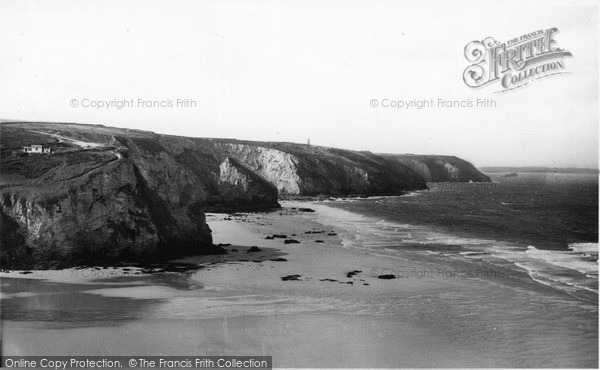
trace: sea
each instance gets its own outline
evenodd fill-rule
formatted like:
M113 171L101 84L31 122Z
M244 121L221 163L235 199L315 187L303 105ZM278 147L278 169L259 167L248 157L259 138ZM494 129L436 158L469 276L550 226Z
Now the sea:
M417 259L450 263L456 266L476 266L482 275L486 272L501 274L505 278L521 285L533 282L566 294L586 303L598 304L598 176L594 174L546 173L520 173L516 176L501 173L493 175L491 183L428 183L429 190L417 191L401 196L360 198L343 198L322 202L328 206L318 211L330 224L334 218L327 218L327 208L348 211L339 227L346 228L352 237L345 240L345 247L365 249Z

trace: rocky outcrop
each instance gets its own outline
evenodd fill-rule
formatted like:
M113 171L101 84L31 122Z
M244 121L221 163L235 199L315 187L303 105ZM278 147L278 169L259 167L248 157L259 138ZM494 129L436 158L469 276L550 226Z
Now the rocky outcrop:
M491 182L490 178L479 171L469 162L453 156L423 155L408 155L382 154L382 156L388 159L402 164L410 168L416 172L428 182Z
M49 182L40 187L33 185L4 188L0 199L2 223L2 249L0 253L0 261L3 266L43 268L93 263L161 261L185 255L218 252L222 251L212 245L211 235L202 212L195 210L195 204L181 205L163 196L145 177L133 161L125 159L100 168L70 181Z
M277 200L278 192L274 186L235 160L228 157L220 164L219 187L219 193L223 206L241 211L255 211L267 209L271 209L279 207Z
M290 153L273 148L261 145L263 143L253 143L254 145L241 142L215 139L211 139L210 143L214 145L214 152L221 157L225 157L233 159L238 163L243 163L245 167L253 172L274 186L280 194L300 194L302 180L298 172L298 161L297 157Z
M0 263L5 268L43 268L87 264L126 262L158 262L190 254L221 253L222 249L212 245L211 233L201 208L211 189L202 178L165 152L148 154L146 150L133 145L128 147L107 137L105 147L92 150L83 150L77 147L57 145L52 155L25 155L11 144L28 139L28 131L7 129L2 127L2 158L0 192L0 216L2 223L2 247L0 251ZM112 142L118 146L108 146Z

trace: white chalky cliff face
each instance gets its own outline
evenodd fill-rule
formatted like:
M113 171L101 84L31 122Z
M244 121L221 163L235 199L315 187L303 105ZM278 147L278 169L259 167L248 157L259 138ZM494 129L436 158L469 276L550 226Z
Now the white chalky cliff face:
M282 194L300 194L301 190L300 187L301 179L298 174L297 159L292 155L283 151L254 145L238 144L227 144L219 146L221 150L236 159L259 176L276 187L277 191Z

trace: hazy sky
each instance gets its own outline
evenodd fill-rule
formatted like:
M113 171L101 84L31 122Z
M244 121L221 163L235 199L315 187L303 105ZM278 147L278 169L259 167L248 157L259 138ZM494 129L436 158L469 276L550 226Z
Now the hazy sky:
M359 150L394 153L449 154L460 156L479 166L506 165L526 165L598 167L598 1L175 1L0 1L0 117L9 119L95 123L189 136L301 142ZM499 84L476 89L466 86L461 75L469 63L464 56L465 44L491 36L502 42L537 30L557 27L556 45L574 54L565 60L567 74L538 80L522 89L498 94ZM398 109L381 107L383 100L433 99L456 100L495 99L496 108ZM83 107L93 101L132 100L134 105L122 109ZM138 99L171 101L174 107L140 107ZM196 107L176 107L177 99L193 99ZM378 99L378 107L371 107L371 99Z

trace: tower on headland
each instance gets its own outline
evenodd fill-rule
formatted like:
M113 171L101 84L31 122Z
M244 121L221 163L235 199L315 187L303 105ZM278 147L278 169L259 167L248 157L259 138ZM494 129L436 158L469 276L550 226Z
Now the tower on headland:
M308 146L310 146L310 138L308 138L307 143Z

